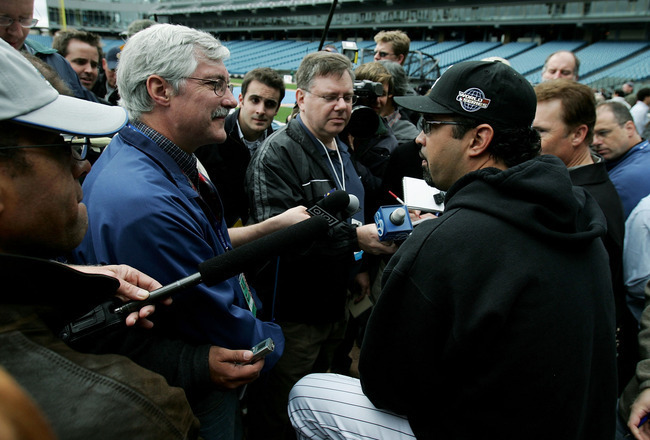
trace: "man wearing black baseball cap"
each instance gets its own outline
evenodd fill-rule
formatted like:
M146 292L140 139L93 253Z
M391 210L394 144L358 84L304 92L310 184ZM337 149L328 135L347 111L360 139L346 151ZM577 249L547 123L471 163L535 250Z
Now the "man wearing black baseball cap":
M293 388L289 408L294 427L304 438L359 438L478 439L612 439L615 431L616 371L614 304L606 252L601 239L606 230L606 221L596 202L583 189L572 186L566 166L555 156L539 156L540 138L531 127L537 103L532 86L518 73L501 62L463 62L448 68L426 97L398 97L398 104L424 114L424 130L418 137L425 176L441 190L446 190L445 211L439 218L421 223L391 259L383 275L382 292L369 320L359 360L360 380L327 374L307 376Z

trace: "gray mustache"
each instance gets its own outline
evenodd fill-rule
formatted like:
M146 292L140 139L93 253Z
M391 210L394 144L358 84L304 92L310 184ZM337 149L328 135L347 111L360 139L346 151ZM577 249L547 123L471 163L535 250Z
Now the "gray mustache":
M229 109L227 108L221 107L213 112L212 115L212 119L217 118L224 117L228 116L229 112Z

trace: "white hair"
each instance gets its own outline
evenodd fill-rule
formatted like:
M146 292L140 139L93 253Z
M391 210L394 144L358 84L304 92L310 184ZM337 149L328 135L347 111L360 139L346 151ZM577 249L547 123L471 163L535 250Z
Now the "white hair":
M138 120L142 113L150 112L155 104L147 92L146 81L151 75L159 75L170 83L175 93L185 84L186 78L194 72L201 60L222 62L229 57L230 52L218 39L206 32L179 25L163 24L156 24L136 33L128 40L121 53L118 66L117 83L120 95L120 105L127 109L131 119Z

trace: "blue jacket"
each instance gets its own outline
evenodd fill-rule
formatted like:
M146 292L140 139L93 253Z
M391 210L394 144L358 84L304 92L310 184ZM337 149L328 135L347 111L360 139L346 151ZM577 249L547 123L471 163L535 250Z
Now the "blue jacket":
M644 140L630 149L624 156L617 160L606 163L610 179L618 192L623 205L625 218L626 220L641 199L650 194L650 153L650 145L648 140Z
M84 202L87 206L90 226L82 243L75 252L75 259L86 264L128 264L153 277L165 285L198 272L199 263L225 252L224 246L232 247L225 222L211 222L198 203L198 194L174 160L149 138L129 125L117 134L101 155L84 181ZM279 358L284 348L284 338L277 324L263 322L253 316L247 305L236 276L211 287L201 284L176 295L171 307L158 307L155 316L172 336L180 336L192 344L210 343L232 349L247 349L270 336L276 342L276 350L266 358L265 369L271 368ZM255 295L258 308L262 305Z

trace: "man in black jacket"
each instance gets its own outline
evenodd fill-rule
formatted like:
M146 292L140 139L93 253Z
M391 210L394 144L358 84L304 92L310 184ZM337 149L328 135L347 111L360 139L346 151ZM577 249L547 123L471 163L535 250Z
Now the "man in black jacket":
M275 321L281 326L285 339L285 351L269 375L250 387L249 418L251 422L248 439L294 439L286 412L288 394L293 384L306 374L316 371L326 371L330 368L333 355L345 332L347 290L359 269L354 254L359 251L390 254L396 250L396 244L380 242L375 224L361 225L364 213L362 209L330 227L327 239L303 253L284 255L272 263L252 283L264 303L263 318ZM253 158L247 172L246 179L251 207L251 218L255 223L275 216L296 205L313 206L335 188L357 196L361 209L364 205L364 189L351 160L349 150L338 136L348 122L356 98L354 94L352 65L348 58L340 54L319 51L306 55L296 73L297 89L296 98L300 111L289 123L266 139Z
M244 76L239 97L239 108L226 118L224 127L228 137L223 143L207 145L200 148L194 153L206 169L209 177L216 186L224 208L224 216L228 226L245 225L249 217L249 207L245 187L245 174L252 155L266 138L273 132L272 122L280 107L285 91L283 78L278 72L270 68L257 68L250 71Z
M627 306L625 289L623 281L623 248L625 228L625 221L621 199L609 177L604 159L590 149L596 121L596 103L593 91L590 87L568 79L555 79L538 84L535 88L537 99L537 108L533 127L540 133L542 153L555 155L563 161L569 170L569 174L573 184L584 188L596 199L607 220L607 233L603 240L608 253L616 305L619 390L623 389L633 375L638 358L637 351L637 341L638 324Z
M349 438L360 432L359 438L478 439L612 439L615 427L616 379L615 323L612 288L607 254L601 239L606 231L606 221L596 201L583 189L572 185L567 168L556 156L539 156L539 136L531 127L537 106L534 90L524 77L501 62L462 62L448 68L427 97L397 98L399 104L424 114L423 132L418 138L429 180L446 193L444 215L420 224L392 258L384 273L382 293L370 317L359 358L360 383L342 376L322 375L308 376L293 387L289 409L294 427L306 438Z

